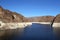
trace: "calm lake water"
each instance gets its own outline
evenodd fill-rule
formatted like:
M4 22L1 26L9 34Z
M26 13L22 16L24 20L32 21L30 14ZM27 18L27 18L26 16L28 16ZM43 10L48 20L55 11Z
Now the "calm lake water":
M55 37L53 30L53 28L48 24L39 24L33 23L32 25L25 28L24 29L23 35L21 37L19 36L15 36L11 39L14 40L56 40Z

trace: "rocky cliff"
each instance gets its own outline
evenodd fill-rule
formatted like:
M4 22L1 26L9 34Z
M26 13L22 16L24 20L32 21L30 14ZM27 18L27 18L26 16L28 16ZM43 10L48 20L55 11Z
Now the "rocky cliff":
M13 12L9 10L3 9L0 5L0 21L7 22L50 22L54 20L52 19L55 19L54 22L60 22L60 15L59 13L56 17L54 16L44 16L32 17L27 18L22 15L15 12Z
M33 17L27 19L31 22L51 22L56 23L60 23L60 14L55 15L57 16L45 16Z
M15 12L14 12L4 9L0 6L0 21L7 22L22 22L26 21L26 18L22 15Z
M59 15L55 15L57 16L53 19L56 24L57 22L60 23L60 14L57 14Z

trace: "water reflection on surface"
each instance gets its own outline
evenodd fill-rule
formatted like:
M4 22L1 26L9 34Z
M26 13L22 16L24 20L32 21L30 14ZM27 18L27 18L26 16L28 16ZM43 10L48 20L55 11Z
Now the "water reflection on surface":
M60 40L60 27L54 27L53 31L56 37L56 40Z
M54 30L50 25L51 24L38 24L34 23L30 26L28 26L24 28L23 34L20 38L20 34L18 37L17 35L12 38L12 40L56 40Z

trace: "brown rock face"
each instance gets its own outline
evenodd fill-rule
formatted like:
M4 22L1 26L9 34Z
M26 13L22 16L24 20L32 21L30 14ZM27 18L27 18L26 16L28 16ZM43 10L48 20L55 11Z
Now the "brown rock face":
M22 15L15 12L12 12L8 10L3 9L0 5L0 21L7 22L23 22L24 20L23 21L24 16L22 16Z
M54 20L54 22L60 22L60 14L57 15L55 18L54 16L38 16L38 17L30 17L30 18L27 18L20 14L17 13L15 12L11 12L11 11L4 9L0 6L0 21L3 21L3 22L50 22ZM54 19L55 19L55 20Z
M29 21L34 22L51 22L53 20L54 16L43 16L39 17L33 17L28 19Z
M60 23L60 14L56 15L56 16L53 20L55 21L53 22Z

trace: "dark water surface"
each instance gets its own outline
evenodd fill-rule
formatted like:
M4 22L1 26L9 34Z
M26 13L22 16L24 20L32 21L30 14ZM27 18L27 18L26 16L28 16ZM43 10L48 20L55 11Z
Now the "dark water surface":
M48 24L39 24L33 23L32 25L25 28L24 27L24 31L22 37L18 36L13 37L12 40L55 40L55 37L53 32L53 28Z

